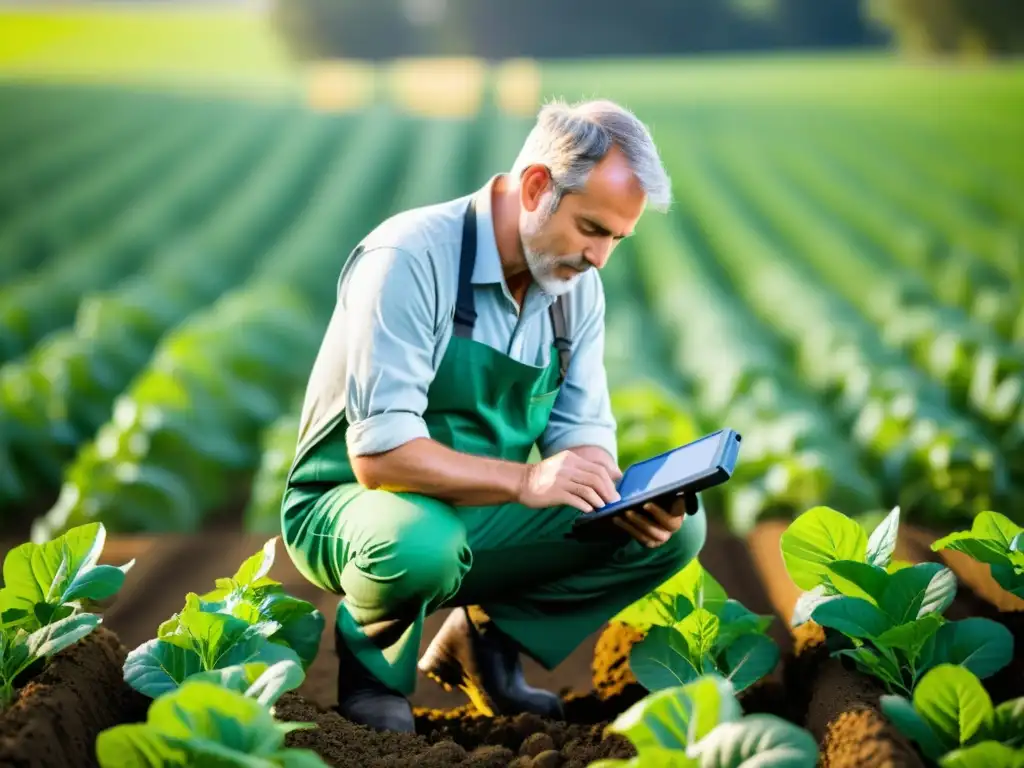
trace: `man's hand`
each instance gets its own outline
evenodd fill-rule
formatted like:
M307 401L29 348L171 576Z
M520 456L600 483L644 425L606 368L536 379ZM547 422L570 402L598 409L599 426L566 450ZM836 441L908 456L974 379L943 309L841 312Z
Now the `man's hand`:
M655 548L664 544L681 526L686 514L686 500L684 496L679 496L674 501L669 511L652 502L643 505L646 514L634 509L630 509L620 516L615 516L613 520L614 524L624 530L642 544L650 548Z
M529 466L523 476L523 481L518 494L518 502L530 508L542 508L564 505L572 506L585 513L619 499L615 484L621 474L609 457L607 461L596 461L586 458L573 451L567 450Z

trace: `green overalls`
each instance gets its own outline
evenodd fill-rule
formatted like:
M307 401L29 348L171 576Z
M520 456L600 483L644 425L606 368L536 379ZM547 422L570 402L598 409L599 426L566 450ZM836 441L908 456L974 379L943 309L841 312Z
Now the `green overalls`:
M343 410L292 464L282 505L283 541L298 570L315 585L342 596L336 619L341 636L361 663L382 682L405 696L414 692L423 618L443 606L480 605L498 626L546 669L553 669L587 637L622 609L669 578L698 554L707 536L704 510L686 518L679 532L665 545L651 550L630 539L585 543L566 537L579 511L569 507L534 509L516 504L480 507L454 506L424 495L366 489L356 481L345 446L346 424ZM476 216L471 200L464 219L454 332L428 392L428 404L423 416L432 439L460 452L525 462L546 425L570 359L561 302L556 300L550 309L556 338L546 367L526 365L470 337L476 316L471 278L476 256Z

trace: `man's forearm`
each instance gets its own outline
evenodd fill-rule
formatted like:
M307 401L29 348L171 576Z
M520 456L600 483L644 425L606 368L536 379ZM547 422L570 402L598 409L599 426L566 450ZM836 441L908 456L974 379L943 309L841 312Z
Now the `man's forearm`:
M370 456L360 456L353 459L353 468L360 483L369 488L398 492L413 492L436 498L456 506L489 506L517 501L528 465L459 452L429 438L417 438L387 452Z

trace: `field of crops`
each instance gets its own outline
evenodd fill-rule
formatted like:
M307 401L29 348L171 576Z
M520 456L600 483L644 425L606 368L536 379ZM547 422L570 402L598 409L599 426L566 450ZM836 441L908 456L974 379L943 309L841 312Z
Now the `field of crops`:
M608 301L606 354L624 465L724 425L744 434L739 471L725 489L704 499L714 523L701 562L718 589L770 623L742 621L729 637L767 665L740 699L746 713L777 713L805 728L829 765L919 765L924 753L883 718L879 693L911 695L928 653L977 675L996 704L1024 693L1022 647L1024 478L1024 71L922 72L824 63L795 70L738 64L714 70L637 66L634 74L554 66L542 75L541 94L621 97L650 122L674 182L677 202L670 215L648 214L603 272ZM75 719L84 702L65 689L65 719L81 731L47 758L55 765L89 765L100 729L146 719L142 689L119 675L127 652L151 639L191 591L204 594L278 532L278 505L294 442L303 387L333 303L336 277L354 242L391 212L464 194L510 163L530 126L530 116L508 113L487 80L478 108L471 115L429 116L393 100L334 114L287 101L245 101L103 87L9 83L0 88L0 519L6 551L29 538L39 544L98 522L109 536L100 563L118 565L137 558L105 618L71 653L67 675L95 668L107 703L88 724ZM317 593L290 568L281 550L272 573L327 620L321 643L278 704L284 720L315 720L330 737L292 733L286 743L311 747L335 766L397 751L418 765L579 765L631 754L628 742L602 739L600 727L665 683L629 654L651 624L622 618L589 644L550 685L576 689L565 729L517 720L481 724L466 711L438 711L458 699L421 695L422 742L370 738L311 706L330 705L333 596ZM666 626L731 626L691 572L679 595L697 595ZM966 530L988 510L1003 513L978 538L1002 543L933 552L931 544L949 532ZM26 695L0 726L10 749L59 725L31 723ZM822 505L839 511L817 526L846 534L826 543L790 522ZM44 630L73 599L54 603L44 588L34 614ZM820 553L813 568L784 553L787 532ZM872 640L829 659L821 627L839 637ZM883 600L886 580L920 596L906 604ZM921 87L947 90L950 109L922 97ZM735 666L724 642L715 669ZM661 79L661 91L639 81L646 72ZM648 657L664 650L647 636Z

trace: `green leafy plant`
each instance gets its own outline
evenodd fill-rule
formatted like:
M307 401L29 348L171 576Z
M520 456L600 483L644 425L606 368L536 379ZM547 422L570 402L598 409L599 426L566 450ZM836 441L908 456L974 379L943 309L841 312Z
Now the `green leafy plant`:
M933 551L950 550L962 552L979 561L989 565L992 578L1004 589L1018 597L1024 598L1024 528L1014 523L1006 516L996 512L983 511L974 519L970 530L954 532L934 542L931 547Z
M646 632L646 636L630 650L630 667L638 681L647 689L653 691L685 684L708 672L716 672L726 677L737 691L749 687L774 669L779 659L779 648L765 633L773 617L754 614L739 602L728 598L723 588L695 559L667 582L620 613L616 618Z
M160 625L156 638L140 645L129 653L124 666L125 680L137 690L153 698L163 695L197 674L215 672L222 676L239 665L293 663L302 673L317 655L325 618L312 604L287 594L280 583L267 576L273 562L276 536L265 544L261 551L246 559L232 577L217 579L215 589L203 595L188 593L184 608ZM280 670L289 670L289 666L275 667ZM292 680L293 671L284 680Z
M972 768L983 765L987 768L1014 768L1024 765L1024 696L995 706L977 676L961 666L942 664L935 667L922 677L913 694L912 701L900 695L882 695L880 702L884 715L908 738L916 742L925 756L943 768Z
M893 567L891 560L899 524L899 508L895 508L868 536L861 524L828 507L815 507L800 515L780 537L784 563L793 581L807 592L798 600L791 623L794 627L811 620L822 626L833 655L852 659L858 669L879 679L890 693L910 694L923 674L940 663L961 664L982 679L996 673L1013 659L1013 635L1001 623L977 617L951 622L941 616L956 596L956 577L950 569L933 562Z
M766 714L743 716L732 685L718 675L708 674L686 684L652 693L623 713L608 727L608 731L626 736L637 749L638 755L630 760L606 759L593 762L590 768L638 768L656 765L677 768L740 768L744 766L767 768L812 768L817 764L818 750L816 741L809 732L777 716Z
M42 660L47 659L86 636L102 622L100 616L89 610L99 601L106 600L118 592L135 560L119 567L97 564L105 542L105 530L101 523L92 523L71 529L66 534L43 544L27 542L9 551L3 563L4 586L0 591L0 706L7 706L11 701L19 678Z
M270 641L286 645L297 653L306 670L316 657L325 622L324 615L310 603L289 595L280 583L267 575L274 564L276 543L279 537L275 536L267 541L262 550L246 559L231 578L220 578L215 581L215 589L199 597L204 611L224 612L234 614L245 609L241 606L249 606L255 609L261 619L276 623L279 627L267 637Z
M190 680L179 688L154 701L150 707L145 723L119 725L101 732L96 741L96 753L101 768L166 768L170 766L223 765L257 768L280 766L284 768L326 768L326 763L311 750L284 747L285 735L294 730L315 727L310 723L283 723L275 720L272 711L253 698L205 680Z

